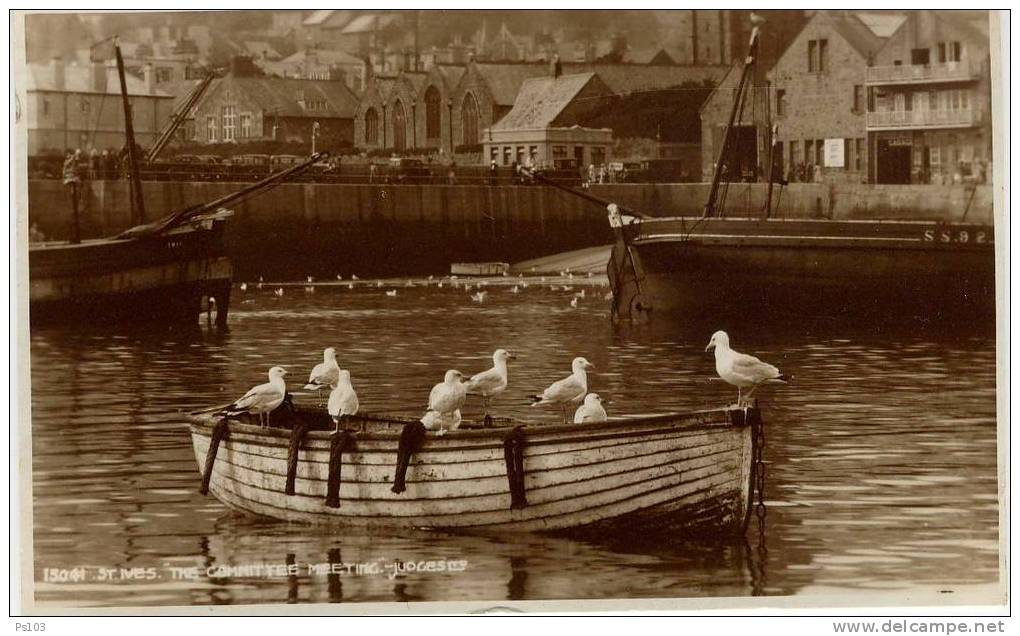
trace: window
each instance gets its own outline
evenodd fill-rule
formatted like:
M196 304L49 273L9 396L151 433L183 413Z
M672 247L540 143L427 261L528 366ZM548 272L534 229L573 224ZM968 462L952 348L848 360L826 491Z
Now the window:
M157 67L156 72L156 83L164 83L173 81L173 69L168 67Z
M392 108L393 149L400 153L405 150L407 142L407 121L406 112L402 101L398 98Z
M440 138L441 130L441 99L439 91L434 86L430 86L426 91L424 99L426 112L426 138L431 140Z
M366 112L364 117L365 127L365 143L368 144L374 145L378 144L379 126L379 119L377 111L373 108L369 108Z
M217 138L217 131L216 118L212 116L207 116L207 124L206 128L207 132L207 142L216 142Z
M934 91L929 91L929 100L928 108L933 111L938 109L938 92Z
M82 98L80 102L80 111L85 114L88 114L90 111L90 103L87 98Z
M855 170L859 172L863 170L865 155L865 141L862 137L855 140Z
M819 39L817 40L809 40L808 45L808 72L823 72L828 68L827 57L827 39Z
M938 169L941 165L941 148L938 146L929 147L929 164L932 169Z
M942 64L946 63L947 59L947 52L946 43L942 42L938 42L937 47L938 63Z
M853 112L858 113L862 112L864 103L863 104L864 96L864 89L863 85L853 85Z
M828 69L827 52L827 39L819 39L819 64L818 69L820 72L824 72Z
M235 141L235 136L236 122L237 118L236 111L236 106L232 105L221 106L222 127L223 133L223 141Z
M492 162L497 162L499 158L499 148L495 146L490 148L490 166Z
M470 92L465 97L462 103L462 141L464 145L474 145L479 143L479 111L476 99Z
M240 116L240 134L241 138L248 138L252 137L252 117L250 113L242 113Z
M786 91L782 89L778 89L776 93L776 111L777 117L781 117L785 116L786 110L786 103L785 101Z
M603 165L606 161L606 149L602 147L593 147L591 151L592 163L598 166Z
M813 153L813 140L804 140L804 163L809 165L812 163Z
M867 103L868 112L875 112L876 108L875 104L876 102L876 90L872 87L867 88L867 93L868 105Z
M566 146L553 146L553 159L563 159L567 157L567 150Z
M503 149L503 154L502 165L510 165L512 160L512 153L513 151L511 146L504 146Z
M50 109L50 99L43 98L41 106L41 115L45 116L49 115Z
M850 170L852 165L852 159L853 139L847 138L844 141L844 160L843 164L844 170Z
M808 40L808 72L817 72L817 40Z
M893 100L894 106L894 111L898 112L902 112L906 110L906 97L904 93L896 93Z
M960 41L954 41L949 43L949 62L957 62L961 61L962 57L962 49Z
M818 139L820 140L815 140L815 161L816 165L823 166L824 164L824 140Z
M521 165L524 163L524 159L525 147L521 146L517 146L516 151L515 160L517 164Z
M926 48L916 48L911 50L911 65L930 65L930 49Z

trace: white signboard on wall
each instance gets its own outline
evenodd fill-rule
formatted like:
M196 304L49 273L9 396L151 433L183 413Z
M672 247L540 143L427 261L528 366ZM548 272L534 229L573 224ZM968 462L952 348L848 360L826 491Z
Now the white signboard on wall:
M844 160L844 139L840 138L834 139L824 139L824 166L828 168L841 168L845 167Z

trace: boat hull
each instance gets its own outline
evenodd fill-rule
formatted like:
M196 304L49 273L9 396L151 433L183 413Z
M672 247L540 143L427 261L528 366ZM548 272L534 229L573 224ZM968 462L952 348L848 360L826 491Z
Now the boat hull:
M696 219L659 219L622 229L609 268L623 273L613 277L618 317L632 317L659 313L717 317L722 314L882 317L910 315L934 320L944 315L975 314L994 315L995 289L994 245L991 227L975 225L941 225L917 222L771 221L715 219L700 222Z
M206 297L214 298L218 322L225 322L229 304L232 274L232 266L225 252L222 222L214 222L168 234L134 239L112 239L33 246L29 249L30 319L33 324L75 321L78 325L90 321L131 321L196 322Z
M461 430L439 437L429 434L420 451L413 456L406 474L406 492L391 492L399 433L395 432L358 433L354 447L343 455L339 508L326 506L330 431L309 432L298 456L294 495L285 494L289 432L230 421L229 437L219 446L209 481L209 491L229 507L247 513L292 521L367 526L454 529L476 531L605 531L650 528L693 534L741 533L749 518L754 419L739 411L716 410L681 415L627 420L585 427L571 425L526 427L523 460L526 506L512 508L503 438L508 429ZM212 434L213 418L192 418L191 430L195 455L200 467L205 463Z

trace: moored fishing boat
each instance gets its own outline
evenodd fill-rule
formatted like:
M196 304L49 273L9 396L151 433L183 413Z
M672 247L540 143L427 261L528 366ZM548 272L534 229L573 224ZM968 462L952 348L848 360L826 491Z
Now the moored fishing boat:
M361 415L348 418L338 434L326 414L298 407L274 411L272 427L263 428L246 421L197 412L189 417L193 445L206 490L228 506L241 512L291 521L369 526L433 528L479 531L613 531L646 528L686 534L741 534L750 518L754 461L761 456L759 409L720 409L615 420L598 424L505 426L457 430L441 436L423 433L417 420Z

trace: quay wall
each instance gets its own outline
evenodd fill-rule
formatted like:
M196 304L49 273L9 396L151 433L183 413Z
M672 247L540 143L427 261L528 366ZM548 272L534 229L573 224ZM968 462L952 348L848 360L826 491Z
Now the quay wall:
M612 238L602 207L546 186L287 184L234 206L235 216L228 224L228 247L238 278L298 279L308 275L329 279L337 274L369 276L445 273L451 261L519 261L564 251L611 243ZM774 192L775 216L791 218L922 218L936 220L962 220L991 222L991 186L894 186L794 184ZM593 193L654 215L701 215L709 184L615 184L592 186ZM87 183L80 216L83 239L110 236L130 226L129 186L125 180ZM159 218L190 205L210 201L237 190L242 184L215 182L145 182L146 220ZM71 217L69 193L59 180L29 180L29 221L50 240L68 238ZM765 193L763 184L731 184L726 199L727 216L759 213Z

